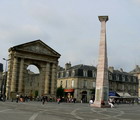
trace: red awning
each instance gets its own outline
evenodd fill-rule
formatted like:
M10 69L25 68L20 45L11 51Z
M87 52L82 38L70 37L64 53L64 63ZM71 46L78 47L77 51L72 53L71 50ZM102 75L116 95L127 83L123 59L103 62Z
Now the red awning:
M74 92L74 89L64 89L64 92Z

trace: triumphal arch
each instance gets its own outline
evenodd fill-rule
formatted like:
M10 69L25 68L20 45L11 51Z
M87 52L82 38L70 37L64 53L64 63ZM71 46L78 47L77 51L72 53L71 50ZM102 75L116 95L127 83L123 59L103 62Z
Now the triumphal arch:
M38 95L48 95L54 97L56 94L57 73L58 59L60 58L60 54L54 50L50 47L40 40L36 40L34 41L33 41L15 46L10 48L9 51L9 56L8 71L7 75L6 94L7 98L10 98L14 96L18 93L19 94L25 95L25 90L26 84L24 84L27 79L26 70L27 72L27 67L32 64L33 65L37 66L37 69L38 67L40 73L39 76L39 82L38 86L39 88Z

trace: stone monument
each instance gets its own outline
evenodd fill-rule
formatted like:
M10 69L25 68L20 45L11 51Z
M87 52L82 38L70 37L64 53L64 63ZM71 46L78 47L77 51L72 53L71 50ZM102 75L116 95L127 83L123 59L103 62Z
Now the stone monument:
M29 65L34 65L38 68L40 73L38 81L38 86L35 88L34 89L38 92L38 96L45 95L53 97L57 96L56 95L56 89L57 77L57 73L58 59L59 59L61 55L54 50L42 41L40 40L36 40L34 41L33 41L18 45L10 48L9 51L9 56L8 73L6 89L6 94L7 98L13 98L15 97L17 93L21 95L31 95L33 91L31 88L29 91L29 93L25 93L26 86L25 81L29 82L28 81L28 77L27 68Z
M94 104L91 106L98 107L109 107L108 102L109 87L108 76L108 67L107 52L106 37L106 23L108 20L108 16L100 16L98 17L100 22L101 22L101 29L100 38L99 53L98 62L97 71L96 86L96 91Z

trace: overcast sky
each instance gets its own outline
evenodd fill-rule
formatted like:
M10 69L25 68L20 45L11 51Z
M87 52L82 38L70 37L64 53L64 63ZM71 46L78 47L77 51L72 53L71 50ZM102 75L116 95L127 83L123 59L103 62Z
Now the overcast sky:
M48 45L61 54L61 58L59 60L59 64L64 68L65 63L69 62L73 65L81 64L92 65L96 66L97 65L99 45L101 24L98 19L98 16L103 15L109 15L109 20L107 23L107 36L108 62L109 66L114 66L115 69L123 68L125 72L126 71L130 71L135 68L135 65L140 65L140 53L139 55L140 47L140 0L0 0L0 57L0 62L5 65L5 61L2 60L2 58L8 58L8 49L16 45L28 42L39 39Z

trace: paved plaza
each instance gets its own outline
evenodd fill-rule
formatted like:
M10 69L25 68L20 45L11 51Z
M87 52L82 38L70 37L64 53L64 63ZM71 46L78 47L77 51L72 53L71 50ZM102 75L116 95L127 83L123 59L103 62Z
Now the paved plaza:
M0 102L0 120L140 120L140 105L135 104L133 105L126 104L116 105L116 107L114 108L97 108L91 107L86 103L60 103L60 104L48 102L43 105L42 106L41 102L19 102L19 103L7 101L5 102Z

